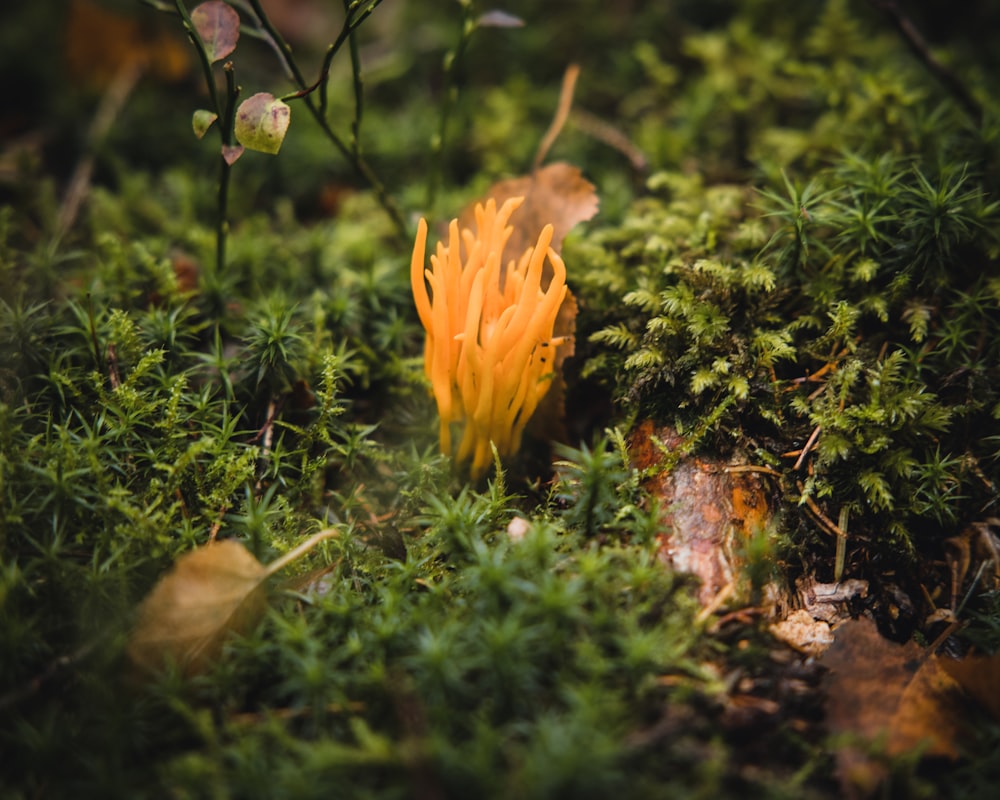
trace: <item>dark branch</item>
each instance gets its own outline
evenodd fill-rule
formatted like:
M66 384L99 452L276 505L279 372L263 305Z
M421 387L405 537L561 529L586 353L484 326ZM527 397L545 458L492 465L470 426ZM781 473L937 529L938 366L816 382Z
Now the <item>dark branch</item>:
M911 20L903 12L894 0L869 0L873 6L885 12L903 37L913 53L924 63L927 68L955 98L977 125L983 120L983 110L981 106L958 76L932 53L926 40Z

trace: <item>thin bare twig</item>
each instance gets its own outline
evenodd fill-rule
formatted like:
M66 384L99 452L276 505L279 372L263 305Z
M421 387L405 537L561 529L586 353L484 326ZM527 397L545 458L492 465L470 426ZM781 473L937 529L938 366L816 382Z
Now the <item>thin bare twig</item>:
M532 170L537 171L563 128L568 118L572 105L576 82L579 75L580 69L578 65L570 64L564 74L558 105L554 117L539 146L534 159Z
M733 594L735 590L735 581L731 581L716 594L706 606L699 611L695 618L696 624L702 624L718 611Z
M793 467L793 470L798 470L803 464L808 454L815 444L821 432L821 426L816 426L800 453L798 458Z
M782 473L770 467L755 465L730 465L723 468L723 472L728 474L745 473L762 474L777 477L781 477Z
M98 148L107 135L143 73L145 64L135 61L123 66L117 71L104 93L88 131L86 151L77 164L65 190L57 219L55 241L60 241L73 225L89 192Z
M924 64L931 73L955 98L977 125L981 123L983 116L982 107L959 77L932 53L926 40L911 20L903 12L894 0L870 0L872 5L886 13L904 39L911 50Z
M824 513L811 497L806 496L804 499L807 509L814 517L821 527L828 533L841 538L846 537L846 533ZM795 483L800 492L804 492L804 485L800 480Z
M621 130L609 122L594 115L582 109L573 109L571 116L574 126L582 133L618 151L626 157L634 171L641 174L649 171L649 162L644 152Z

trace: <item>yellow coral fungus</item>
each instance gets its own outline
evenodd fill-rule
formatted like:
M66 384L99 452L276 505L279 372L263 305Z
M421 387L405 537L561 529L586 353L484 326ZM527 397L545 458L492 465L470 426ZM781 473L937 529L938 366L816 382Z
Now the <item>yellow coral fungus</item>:
M427 224L420 220L411 263L411 280L417 312L426 331L425 368L439 410L441 451L452 454L451 424L465 423L455 457L458 462L471 460L470 473L474 479L484 474L492 460L491 441L502 457L518 451L525 426L552 383L555 348L564 343L564 337L553 337L554 324L567 290L565 265L551 246L553 227L546 224L534 246L503 268L500 257L513 229L507 223L524 198L509 198L498 210L493 198L475 208L476 231L460 229L457 220L451 221L447 245L440 241L430 258L431 269L425 267ZM547 287L542 288L543 266L547 257L554 273Z

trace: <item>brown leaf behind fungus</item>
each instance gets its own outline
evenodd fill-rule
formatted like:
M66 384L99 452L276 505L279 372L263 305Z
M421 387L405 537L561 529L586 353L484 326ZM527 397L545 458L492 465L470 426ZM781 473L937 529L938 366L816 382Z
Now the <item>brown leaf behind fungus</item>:
M530 174L497 182L481 197L466 206L458 217L460 229L475 229L475 206L494 198L498 208L509 198L524 197L523 203L511 216L509 222L513 229L502 254L501 265L516 262L527 249L535 246L544 226L553 225L552 249L561 254L562 241L574 226L593 217L599 211L599 199L593 184L586 180L578 167L562 162L540 166L568 118L579 70L576 65L570 65L565 73L556 114L537 151ZM553 336L566 338L566 343L557 348L553 366L554 379L529 421L528 430L533 437L546 441L566 441L565 410L566 385L563 370L565 360L574 354L575 322L579 304L568 289L553 327ZM552 264L545 260L540 288L547 289L552 278ZM572 283L574 264L567 264L567 280Z
M962 738L967 708L960 687L941 666L938 658L912 641L903 645L892 642L881 636L872 620L861 618L842 625L836 632L836 640L823 656L822 662L829 670L825 683L827 691L826 711L828 728L833 733L870 743L883 742L886 756L896 757L921 748L924 756L954 759L959 755L957 743ZM839 777L846 797L864 797L870 795L886 778L885 764L876 760L862 747L845 742L836 753Z
M492 197L500 207L510 197L524 197L524 203L511 215L510 224L515 228L506 245L501 263L516 259L529 247L534 246L543 227L552 223L554 230L551 247L558 253L565 237L577 223L591 219L599 210L599 201L594 185L584 178L580 169L565 162L555 162L526 175L501 181L493 185L483 197L468 205L459 217L459 228L473 228L475 223L474 210L476 203L484 203ZM543 277L543 288L547 286L551 276L551 265L545 264L548 271ZM572 265L566 265L571 275Z
M155 672L174 662L188 676L199 674L219 658L225 638L232 632L246 632L260 619L266 608L266 587L264 583L269 571L240 544L230 539L206 545L180 557L172 568L156 585L140 606L137 624L128 645L128 654L132 662L145 673Z
M981 707L990 713L995 720L1000 720L1000 653L987 656L970 656L960 660L944 657L939 659L940 667L958 683L967 694Z

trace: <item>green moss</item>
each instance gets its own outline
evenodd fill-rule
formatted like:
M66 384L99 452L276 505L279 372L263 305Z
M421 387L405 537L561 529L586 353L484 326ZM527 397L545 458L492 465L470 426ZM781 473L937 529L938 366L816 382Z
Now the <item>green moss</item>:
M584 375L607 377L632 414L660 416L688 429L724 401L733 406L714 426L724 441L769 451L770 458L802 448L813 431L820 431L809 476L785 469L786 496L791 502L820 499L850 513L852 528L868 540L860 550L914 551L917 537L945 537L988 507L997 484L996 453L992 444L997 324L991 289L996 262L995 152L978 149L991 135L938 108L933 132L922 124L924 109L917 104L894 121L906 131L920 131L920 140L897 152L851 151L818 155L820 167L805 181L781 173L777 188L762 187L754 198L737 186L703 186L697 174L658 173L647 181L651 196L636 202L618 227L596 230L567 255L593 266L581 280L581 296L603 305L619 294L625 306L589 334L592 345Z

